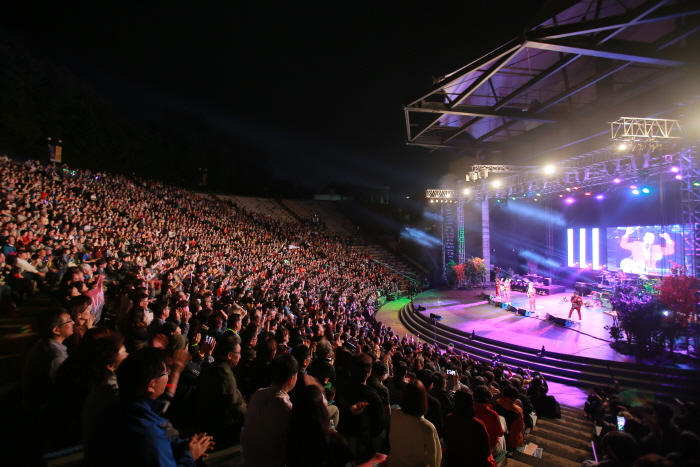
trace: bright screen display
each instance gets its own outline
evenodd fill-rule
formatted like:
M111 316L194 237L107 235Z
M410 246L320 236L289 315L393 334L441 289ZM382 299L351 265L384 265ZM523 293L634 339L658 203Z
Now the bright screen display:
M650 275L668 275L673 263L683 264L683 252L684 246L682 225L669 225L663 226L657 225L655 226L631 226L611 227L607 228L607 269L611 271L621 271L628 273Z

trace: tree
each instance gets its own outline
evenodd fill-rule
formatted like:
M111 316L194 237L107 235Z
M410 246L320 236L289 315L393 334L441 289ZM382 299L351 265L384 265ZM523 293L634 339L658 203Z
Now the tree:
M696 322L697 304L697 294L700 281L695 277L687 275L686 268L674 263L671 269L671 275L665 277L656 288L659 293L659 300L669 308L670 314L664 319L663 330L664 336L669 342L669 349L673 351L676 339L680 333L688 329L688 324Z

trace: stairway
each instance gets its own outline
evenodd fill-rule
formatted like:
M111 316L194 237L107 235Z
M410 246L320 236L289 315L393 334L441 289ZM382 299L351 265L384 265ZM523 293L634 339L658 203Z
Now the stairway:
M478 336L472 339L470 333L451 328L439 323L434 327L427 316L416 312L410 303L398 311L401 322L409 331L422 336L432 336L435 331L437 343L444 347L453 342L455 347L480 359L490 361L494 355L501 355L501 361L513 367L527 368L546 374L548 380L567 385L589 388L601 384L612 384L613 378L618 381L623 388L637 389L652 392L665 399L678 397L693 400L697 398L697 389L700 385L700 372L685 369L646 365L637 363L608 361L572 355L549 352L543 357L537 356L537 350L508 342L503 342Z
M585 416L583 410L573 407L561 406L562 418L557 420L539 418L535 426L525 436L525 443L533 443L542 449L542 459L517 451L508 454L505 461L505 467L522 467L526 466L541 467L579 467L583 461L593 459L591 442L593 438L593 425Z

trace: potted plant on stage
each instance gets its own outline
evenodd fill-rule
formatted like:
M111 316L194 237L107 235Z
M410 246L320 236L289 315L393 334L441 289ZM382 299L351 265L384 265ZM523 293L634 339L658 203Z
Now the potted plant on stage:
M661 338L660 330L661 330L664 316L662 312L663 306L656 295L647 293L643 288L630 284L623 284L616 287L613 295L610 300L614 310L618 313L619 326L627 336L628 351L642 355L651 351L658 345ZM617 347L622 343L616 341ZM622 351L619 347L617 350Z
M453 266L453 270L456 276L457 282L457 287L459 288L464 286L466 281L466 265L464 264L458 264Z

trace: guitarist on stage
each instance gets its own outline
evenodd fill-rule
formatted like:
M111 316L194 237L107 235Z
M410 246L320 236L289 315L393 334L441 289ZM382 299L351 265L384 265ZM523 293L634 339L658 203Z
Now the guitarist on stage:
M581 296L579 296L578 292L574 292L570 300L572 305L569 314L568 319L570 319L575 309L577 311L580 322L581 320L581 308L583 304L583 300Z

